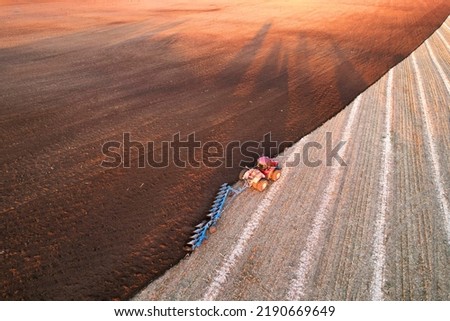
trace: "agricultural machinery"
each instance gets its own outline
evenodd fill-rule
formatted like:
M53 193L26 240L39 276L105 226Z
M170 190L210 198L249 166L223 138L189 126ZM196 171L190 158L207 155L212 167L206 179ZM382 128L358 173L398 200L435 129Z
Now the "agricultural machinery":
M245 169L242 170L239 176L240 179L245 181L248 186L250 186L259 191L264 191L267 187L269 181L276 181L280 178L281 174L281 169L279 166L278 162L265 156L261 156L257 161L257 164L255 168Z
M207 219L206 219L196 226L194 231L190 239L185 248L188 251L192 251L199 247L207 238L207 232L214 233L216 229L216 225L221 216L226 204L227 199L231 196L231 200L246 189L250 187L261 192L266 189L270 181L277 181L281 175L281 169L277 161L263 155L262 157L258 158L256 166L253 168L246 168L242 170L239 176L241 183L235 189L226 183L222 184L207 215Z

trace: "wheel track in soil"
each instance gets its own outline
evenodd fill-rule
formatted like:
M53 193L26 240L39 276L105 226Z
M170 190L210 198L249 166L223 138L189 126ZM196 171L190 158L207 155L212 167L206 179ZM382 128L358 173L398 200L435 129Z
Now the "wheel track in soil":
M445 209L450 187L450 169L446 163L450 156L450 96L444 78L450 74L450 55L446 43L450 42L449 17L445 24L411 55L390 71L393 76L391 87L387 74L357 98L361 100L359 106L354 102L335 117L301 140L279 157L283 164L293 151L301 151L307 142L316 141L325 145L326 132L332 132L334 142L345 137L344 129L352 112L355 118L344 153L348 167L306 167L302 165L283 170L283 179L278 188L274 184L264 194L248 190L233 201L225 211L215 234L202 246L137 295L134 300L199 300L204 299L231 300L285 300L291 298L306 300L450 300L450 258L448 214ZM258 219L257 226L248 238L212 296L203 295L232 251L246 224L252 224L252 214L259 211L265 211ZM325 211L315 242L311 243L309 265L303 280L304 291L297 296L288 295L296 276L301 253L308 245L308 238L319 208ZM324 150L312 150L311 159L325 159ZM387 124L387 98L391 94L391 121ZM385 201L384 220L380 220L380 201ZM385 155L386 139L390 139L391 154ZM374 250L384 254L381 260L374 260ZM378 242L374 242L374 235L380 235ZM377 275L381 278L378 283L373 281ZM376 284L377 290L371 290L371 284ZM415 68L413 56L417 63L418 72ZM268 206L263 209L259 207L261 203ZM391 128L390 136L385 134Z

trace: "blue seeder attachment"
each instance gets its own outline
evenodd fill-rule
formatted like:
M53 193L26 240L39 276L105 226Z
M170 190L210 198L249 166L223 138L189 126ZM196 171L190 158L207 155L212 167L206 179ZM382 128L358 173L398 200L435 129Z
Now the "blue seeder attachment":
M194 231L191 237L190 236L191 241L187 243L190 251L192 251L199 247L207 237L207 232L209 228L216 225L224 209L227 198L229 197L232 192L235 196L242 192L246 187L246 186L239 189L234 189L226 183L221 185L207 216L207 219L202 222L196 226Z

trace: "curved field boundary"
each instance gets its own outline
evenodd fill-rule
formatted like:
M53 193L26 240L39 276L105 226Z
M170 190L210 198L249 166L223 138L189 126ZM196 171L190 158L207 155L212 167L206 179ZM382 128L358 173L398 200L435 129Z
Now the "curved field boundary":
M248 190L235 199L225 212L216 232L207 243L151 284L133 299L138 300L381 300L449 300L450 286L450 232L448 205L449 200L450 170L447 163L450 158L450 93L448 89L448 76L450 72L450 52L447 45L450 40L450 17L441 28L411 55L362 94L342 112L278 157L283 162L294 159L295 152L301 151L307 142L316 141L325 144L326 133L331 131L334 141L347 140L343 153L347 166L331 166L307 167L301 164L284 170L283 180L271 186L265 194ZM316 159L325 159L324 150L314 150L310 155Z

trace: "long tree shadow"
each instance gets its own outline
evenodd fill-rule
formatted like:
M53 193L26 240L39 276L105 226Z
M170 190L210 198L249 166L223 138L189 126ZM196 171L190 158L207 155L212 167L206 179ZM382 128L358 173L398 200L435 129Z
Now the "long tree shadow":
M257 156L263 153L269 155L276 155L275 150L269 148L265 149L258 144L263 140L264 135L272 131L278 134L279 123L280 119L280 106L286 105L288 100L288 75L287 56L282 54L282 43L279 39L270 47L262 62L259 65L259 69L256 73L255 78L249 81L255 86L249 93L242 97L237 97L238 104L239 108L236 109L233 117L236 121L231 122L229 132L236 138L230 137L229 140L238 138L241 143L249 145L240 149L240 153L225 156L228 158L232 158L235 165L230 171L236 177L240 166L252 166ZM239 133L238 136L232 133Z
M279 82L279 68L282 46L281 41L279 40L273 44L262 65L262 66L256 76L256 83L254 95L262 93L270 89L275 88L281 85Z
M340 97L340 101L343 106L347 106L356 96L367 88L369 84L364 79L361 72L356 69L355 65L348 57L345 51L338 45L336 41L331 40L332 46L334 50L334 53L337 58L337 62L335 66L335 72L336 86Z
M283 123L286 137L283 139L294 140L304 134L305 123L309 120L310 116L316 108L317 102L317 91L314 85L315 75L309 60L314 56L314 47L309 46L310 38L310 34L306 32L300 32L297 37L297 45L294 52L290 54L289 73L289 101L286 107L285 119Z
M261 47L273 23L265 23L260 29L250 42L240 49L240 50L217 77L217 81L221 84L220 85L228 87L230 90L237 86L241 81L244 75L250 67L257 53Z
M285 136L283 132L285 118L290 99L289 84L290 74L288 62L288 53L284 50L282 41L278 40L273 44L256 76L256 84L250 98L258 102L258 106L254 106L254 113L260 114L264 117L261 118L262 122L259 127L259 140L262 141L264 136L269 134L272 141L276 142L276 146L263 145L259 152L260 154L264 154L272 157L276 155L280 152L279 145ZM262 100L257 98L262 97Z

